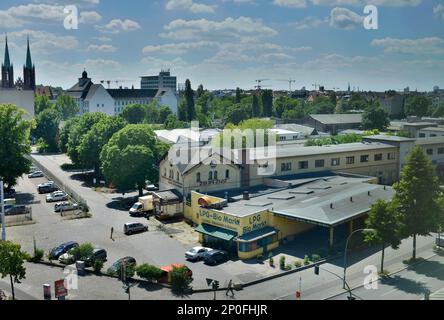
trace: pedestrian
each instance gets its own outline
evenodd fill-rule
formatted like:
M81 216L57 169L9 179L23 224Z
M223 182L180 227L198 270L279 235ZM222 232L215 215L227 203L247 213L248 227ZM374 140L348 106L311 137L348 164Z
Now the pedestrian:
M114 240L113 237L114 229L115 228L111 227L111 232L110 239L113 240Z
M227 297L229 293L231 293L231 297L234 297L235 294L233 286L232 280L230 280L228 286L226 293L226 295Z

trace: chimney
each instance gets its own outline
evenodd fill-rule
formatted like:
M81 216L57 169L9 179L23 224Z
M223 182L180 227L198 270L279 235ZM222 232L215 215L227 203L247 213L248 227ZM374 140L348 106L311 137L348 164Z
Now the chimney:
M250 200L250 195L248 191L244 191L243 196L243 200Z

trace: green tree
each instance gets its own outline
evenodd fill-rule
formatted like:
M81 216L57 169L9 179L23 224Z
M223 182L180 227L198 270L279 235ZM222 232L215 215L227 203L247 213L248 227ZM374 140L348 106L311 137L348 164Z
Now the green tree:
M257 118L261 116L261 105L260 107L259 97L255 94L253 94L252 107L252 116L253 118Z
M297 116L290 119L297 119L303 117L303 110L300 105L299 101L291 98L287 96L281 96L275 100L274 105L275 113L278 118L283 118L285 113L287 112L287 117L288 119L290 115L293 116Z
M194 93L191 86L191 82L188 78L185 83L185 92L184 94L186 103L187 117L186 121L191 121L195 119L196 118L196 114L194 97Z
M365 111L363 115L363 121L362 126L364 130L370 130L377 129L383 132L390 125L390 121L389 114L380 106L379 102L371 104Z
M348 107L346 111L353 110L364 110L367 108L368 104L368 102L366 98L360 93L359 93L353 92L355 93L352 93L351 97L348 103Z
M182 293L186 291L190 286L193 280L193 279L189 274L189 270L185 266L183 267L173 267L172 271L171 272L171 282L172 290L177 293Z
M172 113L168 115L164 123L164 128L168 130L176 129L180 128L184 128L184 124L183 122L178 120L176 116L175 117Z
M263 116L268 117L272 117L273 113L273 91L271 90L263 90L261 95L263 110Z
M400 232L402 227L401 219L394 207L388 202L379 199L375 204L372 205L366 224L367 228L375 230L373 232L365 234L365 241L372 243L379 244L382 246L381 266L380 272L384 273L384 259L386 246L389 245L394 249L398 249L401 242Z
M196 94L196 97L199 99L203 95L205 91L203 86L201 83L198 87Z
M144 108L146 108L145 123L154 124L159 123L163 123L159 121L159 115L160 117L159 110L158 101L153 101Z
M136 272L139 277L146 280L151 281L157 281L162 277L163 273L163 271L159 268L153 265L145 264L143 264L136 267Z
M178 111L178 118L180 121L184 121L184 122L188 121L188 115L187 106L185 98L181 98L179 102Z
M439 184L431 162L427 157L419 146L415 146L407 158L407 162L401 173L401 180L393 185L396 193L393 199L393 203L398 213L400 214L403 225L402 234L405 237L413 236L413 252L412 259L416 260L416 241L417 235L429 235L430 232L436 231L439 218L440 209L438 203L440 192Z
M240 88L238 87L236 88L235 103L240 103L241 101L242 96L242 92Z
M46 109L38 114L36 117L36 128L32 131L32 135L37 139L42 138L45 143L47 144L48 148L45 152L56 152L59 150L59 146L58 142L59 140L59 136L60 114L54 109Z
M10 280L13 301L15 298L14 283L20 283L20 279L21 280L26 278L26 269L23 263L30 258L28 254L22 251L21 250L21 245L13 243L9 241L0 241L0 274L2 278L9 276Z
M31 153L30 140L30 130L33 125L32 121L24 120L25 111L9 104L0 104L0 178L9 186L15 185L17 178L28 172L32 162L25 157Z
M433 117L444 117L444 103L442 103L437 107L436 107L432 114Z
M75 117L65 122L61 130L59 135L59 139L58 143L60 151L64 153L67 153L68 149L68 143L69 135L72 129L80 119L80 117Z
M415 116L422 117L428 115L432 102L430 99L424 96L416 95L407 98L405 106L405 114L408 116Z
M96 178L100 178L100 154L105 144L107 144L111 137L126 126L126 122L123 118L106 116L96 123L91 128L81 139L80 144L77 149L79 154L79 160L83 167L88 168L94 168Z
M158 123L163 124L165 123L169 115L173 115L172 111L171 111L170 107L166 106L160 106L159 110Z
M309 109L311 114L333 114L335 110L336 106L332 104L329 98L322 96L318 96L320 97L316 97L312 104L310 105Z
M72 256L74 261L84 261L90 257L93 253L94 249L94 246L90 243L84 243L70 250L69 252Z
M139 104L134 104L128 106L124 108L121 114L122 117L130 124L138 124L143 123L147 115L147 110L146 106Z
M79 151L79 147L83 138L83 136L87 134L95 124L99 122L108 116L103 113L98 112L96 113L87 113L78 118L75 122L70 128L67 146L67 153L71 160L75 165L81 165L81 161Z
M225 117L225 123L231 123L236 125L240 123L242 121L250 118L251 116L251 112L248 107L248 106L241 104L235 104L228 108L226 112Z
M54 106L57 111L58 111L60 115L62 120L66 121L74 117L78 114L80 110L77 104L73 98L69 96L64 95L60 95L57 99Z
M53 107L53 106L48 97L44 95L38 95L35 97L34 108L35 115L37 115L45 110L50 109Z
M158 180L158 172L157 163L169 147L158 141L149 125L129 125L124 128L113 135L109 142L103 148L100 157L106 179L123 191L131 190L136 187L139 191L141 197L143 194L143 190L146 186L147 181L155 184Z
M335 106L337 105L337 97L336 92L332 91L331 93L330 91L329 98L331 103Z

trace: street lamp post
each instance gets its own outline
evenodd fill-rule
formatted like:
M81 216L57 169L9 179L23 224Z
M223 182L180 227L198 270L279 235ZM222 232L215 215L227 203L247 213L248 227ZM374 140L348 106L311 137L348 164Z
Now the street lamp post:
M348 237L346 242L344 254L344 268L343 285L343 289L346 289L346 277L347 261L347 257L348 245L349 241L354 234L360 232L375 232L375 230L373 229L358 229L354 231L348 236Z
M6 230L5 223L6 225L5 217L4 198L4 191L3 180L0 180L0 187L1 213L2 232L2 240L5 241L6 241Z

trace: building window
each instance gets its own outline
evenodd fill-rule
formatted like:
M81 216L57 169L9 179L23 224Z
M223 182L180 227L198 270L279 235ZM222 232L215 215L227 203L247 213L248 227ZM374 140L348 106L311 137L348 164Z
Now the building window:
M309 162L307 161L300 161L299 164L299 169L303 170L304 169L308 169L309 166Z
M209 181L213 180L213 172L210 171L209 174L209 178L208 179Z
M353 156L349 157L347 157L346 160L347 165L351 165L355 163L355 157Z
M218 178L218 171L214 171L214 180L217 180Z
M164 168L164 172L163 176L166 177L166 168Z
M325 166L325 160L316 160L315 163L315 167L318 168L324 168Z
M226 170L225 177L227 179L231 178L230 177L230 171L228 170Z
M370 162L369 161L369 155L362 155L360 161L362 163Z
M434 154L434 150L432 149L427 149L426 153L428 153L426 154L430 156Z
M430 134L430 137L437 137L437 135L435 134Z
M281 171L286 172L286 171L290 171L292 170L291 167L292 169L291 163L282 163L281 166Z
M196 182L199 183L201 182L201 173L197 173L196 176Z
M180 181L179 171L178 173L177 171L176 176L176 180L179 181Z
M419 133L419 138L425 138L426 136L426 134L424 133Z
M376 161L382 161L383 159L383 154L375 154L374 159Z
M334 166L339 166L340 164L340 158L335 158L331 160L331 165Z
M444 148L438 148L438 154L444 154Z
M396 160L396 155L393 151L392 153L388 153L388 160Z

